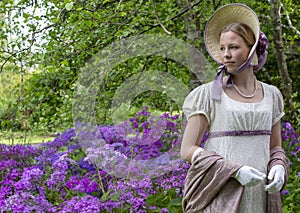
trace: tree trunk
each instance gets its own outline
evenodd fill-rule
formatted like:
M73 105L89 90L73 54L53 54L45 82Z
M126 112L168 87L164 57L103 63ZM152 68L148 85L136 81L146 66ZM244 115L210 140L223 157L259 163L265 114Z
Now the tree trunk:
M287 118L288 120L292 119L295 115L295 111L293 106L292 97L292 81L289 75L287 67L286 59L284 51L282 35L282 27L280 13L281 1L279 0L270 0L271 11L271 16L273 24L274 33L273 34L274 45L278 68L282 81L283 88L282 93L285 99L287 110Z

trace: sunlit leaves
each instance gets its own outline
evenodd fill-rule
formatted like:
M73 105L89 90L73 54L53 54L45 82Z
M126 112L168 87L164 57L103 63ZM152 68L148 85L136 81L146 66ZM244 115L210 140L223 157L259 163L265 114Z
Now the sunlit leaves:
M66 2L65 8L68 12L69 11L73 8L73 4L75 3L71 2L68 2L67 4Z

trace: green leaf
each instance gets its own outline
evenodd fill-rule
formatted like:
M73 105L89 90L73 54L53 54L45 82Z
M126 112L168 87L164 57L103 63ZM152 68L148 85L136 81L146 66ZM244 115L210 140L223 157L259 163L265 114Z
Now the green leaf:
M74 3L72 2L70 2L66 4L65 7L66 10L69 11L73 8Z
M150 80L153 81L157 79L157 77L156 76L152 76Z
M88 27L91 27L93 23L92 22L91 20L88 20L85 22Z
M23 13L24 20L25 18L27 20L30 16L31 15L27 13Z
M120 194L121 191L117 191L117 193L115 193L115 194L111 196L111 200L114 201L118 201Z
M169 204L171 206L181 206L182 204L182 198L181 197L177 197L177 198L172 199Z
M109 198L110 190L106 191L106 192L102 194L101 200L104 202L108 200L109 199L111 198Z

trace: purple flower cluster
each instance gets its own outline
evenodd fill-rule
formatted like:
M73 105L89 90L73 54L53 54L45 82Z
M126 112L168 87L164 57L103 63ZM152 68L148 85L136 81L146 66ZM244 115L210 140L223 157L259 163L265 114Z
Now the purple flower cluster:
M75 176L71 176L69 180L65 183L65 186L70 190L91 194L94 192L101 193L99 185L96 180L93 180L89 177Z
M282 129L281 133L283 144L283 146L289 159L290 159L291 166L290 170L289 181L290 183L286 185L286 188L280 193L284 196L288 196L291 195L295 200L300 199L300 195L299 190L296 189L300 187L300 138L299 134L295 131L292 125L288 122L284 122L282 125ZM291 198L289 198L285 201L286 200L283 201L288 203Z
M300 143L299 134L295 131L293 127L290 123L286 122L287 123L283 123L282 135L282 139L285 143L283 145L286 150L287 151L290 158L294 158L298 160L299 163L300 161ZM291 163L293 163L292 161ZM299 167L300 169L300 166Z
M42 177L44 176L44 172L34 165L27 165L32 164L34 156L40 154L40 150L34 149L27 146L19 146L19 145L13 148L5 147L8 153L6 154L11 155L11 153L19 153L19 156L15 156L14 159L8 160L4 160L0 161L0 170L2 171L0 174L0 212L52 212L52 205L47 199L44 192L44 187L42 183ZM6 159L1 154L2 159ZM36 152L32 151L36 150ZM4 147L5 145L1 146Z
M54 190L59 190L59 187L62 187L66 179L66 177L68 173L68 160L69 160L66 156L66 154L65 154L61 156L52 164L52 173L51 173L49 178L46 181L46 185L49 189Z
M36 146L23 145L9 146L0 144L0 212L73 212L125 212L154 212L167 213L181 210L181 200L185 178L190 165L182 161L177 162L175 154L171 150L177 147L180 138L181 126L178 115L172 116L166 113L156 118L151 116L147 108L144 109L126 122L110 126L99 126L93 134L86 133L88 138L99 143L85 150L80 146L77 135L74 129L68 129L64 132L57 135L53 141ZM289 123L284 123L282 134L283 144L293 162L299 158L300 150L299 136ZM162 175L151 178L143 175L138 179L129 177L135 177L144 172L138 168L160 172L166 169L165 165L172 164L175 162L179 165ZM114 176L109 170L119 169L123 176ZM299 177L300 168L294 163L291 167ZM281 192L286 197L292 192L290 188ZM142 165L152 158L153 165ZM205 142L206 136L201 142ZM93 137L98 137L96 141Z
M67 213L96 213L101 211L101 206L100 201L98 198L88 195L84 197L77 196L73 197L72 197L70 201L66 201L61 204L60 208L58 208L58 212Z

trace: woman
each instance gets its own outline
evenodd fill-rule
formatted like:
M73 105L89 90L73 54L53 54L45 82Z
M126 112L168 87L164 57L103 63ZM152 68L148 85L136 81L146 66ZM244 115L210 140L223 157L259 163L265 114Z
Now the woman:
M266 61L268 40L260 30L259 21L255 13L247 5L237 4L229 4L216 11L209 20L205 29L205 42L207 50L213 59L221 65L218 73L213 82L201 85L188 95L183 106L183 110L188 120L181 147L181 157L192 164L187 174L183 202L183 212L247 212L251 213L276 212L281 212L280 191L287 180L289 169L289 162L281 146L281 119L284 114L283 109L283 99L279 90L275 87L259 81L255 78L254 71L260 70ZM209 134L204 149L200 147L200 142L206 130Z

